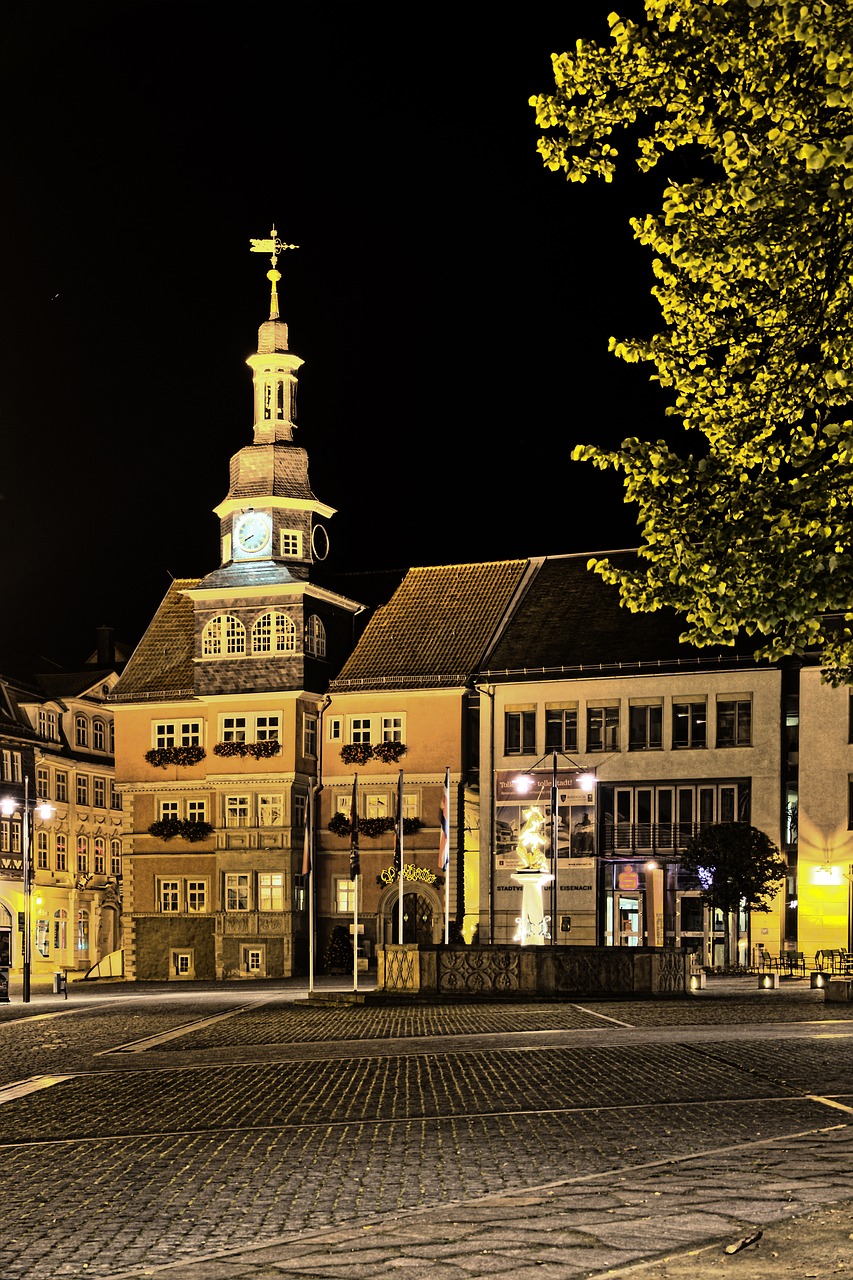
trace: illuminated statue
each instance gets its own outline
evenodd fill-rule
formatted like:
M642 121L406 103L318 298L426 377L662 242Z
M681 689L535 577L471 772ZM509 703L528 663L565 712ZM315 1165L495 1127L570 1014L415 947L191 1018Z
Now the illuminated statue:
M536 871L548 871L548 862L544 852L546 841L542 832L546 820L540 809L533 807L524 812L524 825L520 833L516 850L519 870Z

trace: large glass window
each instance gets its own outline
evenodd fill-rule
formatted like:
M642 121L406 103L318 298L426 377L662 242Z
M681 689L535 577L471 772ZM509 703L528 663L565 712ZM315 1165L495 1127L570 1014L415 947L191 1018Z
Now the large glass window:
M629 705L629 750L653 750L662 748L662 704Z
M309 654L318 657L326 657L326 631L321 619L316 615L310 615L306 625L306 649Z
M717 700L717 732L716 747L751 746L751 699Z
M181 746L200 746L202 741L202 720L193 720L191 721L165 722L155 722L153 726L153 745L158 748Z
M206 904L207 882L203 880L188 880L186 888L187 898L187 908L188 912L204 912L206 909Z
M288 615L277 612L271 612L261 616L254 624L252 630L252 650L256 653L280 653L296 651L296 626Z
M226 911L247 911L249 907L249 878L248 874L227 873L225 877L225 903Z
M229 615L222 615L208 621L202 633L202 656L215 656L244 654L246 650L246 633L242 623L236 617Z
M707 744L707 703L703 702L673 702L673 749L705 748Z
M180 909L180 882L177 880L161 880L159 886L159 895L160 909L164 912L178 912Z
M89 723L88 718L84 715L80 714L75 717L75 742L78 747L88 747L89 741Z
M619 751L619 705L611 706L587 707L587 751Z
M248 794L227 796L225 800L225 826L230 827L244 827L249 825L250 819L250 798Z
M258 883L259 911L282 911L284 906L284 876L279 873L258 873Z
M68 776L66 772L57 770L55 777L55 798L58 802L67 803L68 799Z
M564 707L545 706L545 751L555 750L570 753L578 751L578 711L576 706Z
M505 715L505 741L504 748L505 754L535 754L536 748L536 721L535 710L506 710Z

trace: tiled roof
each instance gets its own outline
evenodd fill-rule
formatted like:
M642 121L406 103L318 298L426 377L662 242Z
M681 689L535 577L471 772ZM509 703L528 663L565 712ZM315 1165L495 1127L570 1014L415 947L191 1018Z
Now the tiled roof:
M61 699L65 697L76 697L85 693L97 684L101 684L113 674L114 668L91 668L86 671L39 674L36 678L45 695L53 699Z
M330 688L379 687L389 682L397 687L450 684L466 680L478 665L528 566L527 560L417 568L410 569L389 602L374 614L337 680L332 682Z
M647 664L674 666L684 663L701 665L734 660L737 654L751 654L755 645L747 639L733 648L697 649L678 640L686 622L666 608L652 613L633 613L620 605L618 589L605 583L600 576L587 568L591 553L546 558L483 667L494 674L582 667L586 669ZM596 553L625 568L638 560L634 552Z
M199 579L174 580L158 610L115 687L111 700L125 700L187 697L193 693L193 675L194 629L192 601L183 594L186 590L199 586Z

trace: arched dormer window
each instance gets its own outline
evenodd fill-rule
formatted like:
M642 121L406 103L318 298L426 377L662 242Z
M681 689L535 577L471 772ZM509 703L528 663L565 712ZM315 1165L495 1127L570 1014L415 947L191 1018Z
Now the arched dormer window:
M296 626L288 615L274 611L265 614L256 620L252 629L252 653L291 653L296 651Z
M308 619L306 625L306 651L316 657L326 657L326 631L321 619L316 615L311 615Z
M75 716L75 744L80 747L88 747L89 743L89 723L88 719L85 715L79 714Z
M95 719L92 726L93 738L93 748L99 751L105 751L107 742L106 723L101 719Z
M205 625L202 635L202 652L204 657L240 654L246 653L246 633L242 623L233 615L221 615L212 619Z

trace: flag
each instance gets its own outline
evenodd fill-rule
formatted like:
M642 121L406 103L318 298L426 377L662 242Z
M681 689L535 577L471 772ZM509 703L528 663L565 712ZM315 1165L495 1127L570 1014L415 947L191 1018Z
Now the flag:
M450 782L450 769L446 768L445 781L441 801L440 826L439 867L441 871L446 871L449 865L450 855L450 798L449 794Z
M403 770L399 770L399 776L397 794L395 837L394 868L398 875L402 873L403 856Z
M302 868L303 881L310 876L312 869L312 852L311 791L309 790L306 799L306 803L304 819L304 842Z
M357 780L357 774L355 774L353 784L350 815L351 829L350 872L350 880L355 881L360 874L359 840L358 805Z

